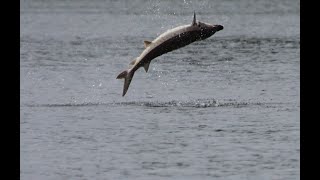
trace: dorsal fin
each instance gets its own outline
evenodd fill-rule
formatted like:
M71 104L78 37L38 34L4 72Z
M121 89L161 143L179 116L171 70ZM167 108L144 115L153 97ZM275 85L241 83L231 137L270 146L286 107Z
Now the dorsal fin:
M194 10L194 18L193 19L192 26L196 25L196 14Z
M151 61L150 61L146 63L145 62L144 67L145 71L148 72L148 69Z
M153 42L148 41L144 41L144 47L146 48Z
M136 61L136 59L132 60L134 61L131 61L129 65L134 65Z

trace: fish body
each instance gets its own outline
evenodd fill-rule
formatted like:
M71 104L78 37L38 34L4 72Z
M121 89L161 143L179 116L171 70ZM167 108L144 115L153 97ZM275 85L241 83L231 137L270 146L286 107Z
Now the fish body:
M144 41L145 50L135 59L130 63L130 67L126 70L121 73L117 76L117 79L125 79L122 97L126 94L134 74L136 70L140 68L140 67L144 67L145 71L148 72L149 66L151 61L157 57L167 53L185 46L194 42L206 39L214 34L218 31L222 30L224 26L218 25L213 25L206 23L196 22L196 15L194 12L194 17L192 23L188 25L179 26L175 28L169 30L162 34L152 41Z

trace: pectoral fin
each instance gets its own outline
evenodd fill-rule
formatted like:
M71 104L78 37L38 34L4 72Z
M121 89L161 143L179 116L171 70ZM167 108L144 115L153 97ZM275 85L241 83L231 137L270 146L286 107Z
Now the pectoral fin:
M151 61L146 63L145 62L144 67L145 71L148 72L148 69Z
M150 47L150 44L153 42L148 41L144 41L144 46L146 49L149 45Z
M194 15L193 19L192 26L195 26L197 24L196 21L196 14L194 10Z

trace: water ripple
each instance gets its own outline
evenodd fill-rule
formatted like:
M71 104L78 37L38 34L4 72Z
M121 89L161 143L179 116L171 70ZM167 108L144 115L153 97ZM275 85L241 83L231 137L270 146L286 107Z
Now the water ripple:
M50 104L26 104L23 106L30 107L77 107L100 106L106 106L110 107L125 106L132 106L155 107L186 107L197 108L220 107L231 107L238 108L252 106L260 106L272 108L285 103L273 102L254 102L246 101L238 102L235 100L230 99L226 100L219 100L219 101L212 98L210 99L200 99L185 101L180 101L174 100L165 102L157 101L142 101L120 102L105 103L97 102L74 103L64 103L58 104L60 103Z

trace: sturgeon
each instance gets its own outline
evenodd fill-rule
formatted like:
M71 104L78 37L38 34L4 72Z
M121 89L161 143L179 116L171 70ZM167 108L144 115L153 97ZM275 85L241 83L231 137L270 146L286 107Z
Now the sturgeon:
M196 41L204 40L208 38L217 32L223 29L223 25L213 25L206 23L201 22L196 20L196 15L194 11L193 20L191 24L179 26L175 28L169 30L165 32L152 41L144 41L144 46L145 48L142 53L129 64L129 68L122 72L117 76L117 79L124 79L124 83L123 92L122 96L124 96L128 90L130 84L136 70L137 70L141 67L144 67L145 71L148 72L149 66L151 61L157 57L167 53L185 46Z

